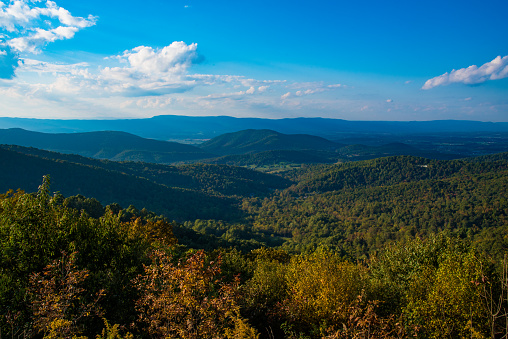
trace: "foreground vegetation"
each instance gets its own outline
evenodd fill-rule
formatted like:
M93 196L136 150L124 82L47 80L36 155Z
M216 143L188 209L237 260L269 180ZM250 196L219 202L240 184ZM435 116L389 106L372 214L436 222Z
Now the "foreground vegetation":
M476 248L472 237L460 237L446 229L418 237L400 239L360 259L327 247L315 247L310 250L297 252L265 247L241 251L234 248L205 251L182 246L172 230L184 227L145 210L123 209L115 203L104 208L94 199L66 198L58 194L50 195L50 184L47 176L37 193L9 192L0 198L0 331L2 337L91 338L171 337L179 338L400 338L413 336L421 338L497 338L506 334L506 314L508 310L506 264Z
M508 285L506 255L508 248L508 153L466 160L441 161L405 156L339 164L305 165L274 176L231 166L203 165L170 166L106 162L24 148L31 156L5 151L0 154L6 161L4 182L34 175L25 170L37 164L67 181L60 191L81 184L82 191L98 189L108 196L134 197L135 204L150 201L157 209L156 213L130 205L124 208L109 197L54 194L47 175L35 194L11 190L0 196L0 338L322 338L504 338L508 333Z

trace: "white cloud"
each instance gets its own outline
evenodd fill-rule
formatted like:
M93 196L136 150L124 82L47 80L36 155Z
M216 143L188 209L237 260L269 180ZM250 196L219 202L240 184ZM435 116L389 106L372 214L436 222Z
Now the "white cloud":
M283 100L284 100L290 97L291 95L291 93L289 92L286 93L281 96L282 101Z
M223 75L201 74L193 74L186 77L189 79L193 79L198 81L204 84L211 85L231 85L247 87L260 87L257 89L261 92L267 89L271 85L277 85L282 84L286 82L286 80L260 80L248 78L244 76L234 75Z
M123 114L136 116L187 112L191 114L202 115L204 111L217 113L235 110L235 114L249 116L261 110L265 112L271 111L288 112L305 107L314 110L323 110L322 98L309 96L315 93L334 91L345 86L340 84L319 82L309 83L289 84L284 80L269 80L255 79L239 75L189 74L194 63L198 61L197 44L189 44L179 41L175 41L167 46L159 48L146 46L139 46L106 58L107 61L69 64L44 62L32 57L22 56L14 78L9 78L7 73L0 85L0 110L7 108L11 111L16 101L28 103L22 107L41 107L36 114L42 114L58 110L58 114L70 116L75 112L76 116L85 117L89 114L119 116ZM29 31L33 34L11 41L11 44L26 44L18 49L29 50L29 45L35 50L40 44L60 38L71 37L74 33L69 25L48 29L40 28ZM7 56L13 48L5 45Z
M204 99L230 99L237 98L243 96L248 92L244 91L237 91L239 92L227 93L218 93L210 94L206 96L197 98L197 100Z
M9 46L17 52L21 52L38 53L42 47L48 43L58 40L70 39L74 37L75 33L81 29L95 25L97 18L91 15L86 18L72 16L69 11L59 6L54 1L45 1L45 7L39 7L35 5L40 1L17 0L12 2L7 6L2 2L0 2L0 29L6 30L10 34L1 36L5 42L1 44ZM49 26L47 29L41 28Z
M14 1L8 6L6 8L4 3L0 1L0 27L5 29L10 32L14 32L16 30L16 26L21 27L26 27L32 20L40 16L39 8L30 8L26 2L27 1Z
M294 93L290 91L280 96L281 100L285 100L291 98L295 99L298 98L302 98L302 100L312 100L310 99L303 99L303 97L315 94L328 92L336 90L340 88L342 89L348 86L341 84L327 84L321 81L319 82L309 82L291 83L286 86L286 88L295 89ZM299 100L297 104L301 104ZM318 100L324 100L322 98Z
M7 44L16 51L21 52L38 53L41 46L54 41L59 40L71 39L80 28L74 27L68 27L60 26L56 28L49 30L45 30L37 28L34 34L24 37L14 38L8 41L7 40Z
M303 96L319 93L326 91L326 89L324 88L313 88L315 89L311 89L301 90L295 91L294 96L300 97ZM285 94L283 99L285 99L291 96L291 93L289 92Z
M147 109L154 108L164 108L171 104L174 101L170 98L152 97L146 97L148 98L143 98L136 101L136 105L141 108Z
M469 85L478 84L491 80L496 80L506 78L508 77L508 55L502 58L499 56L490 62L486 63L479 67L475 65L469 66L469 67L451 71L426 81L422 88L422 89L427 90L439 86L448 85L454 83L461 83Z
M197 87L201 87L194 99L199 100L233 99L238 100L247 95L252 96L263 93L270 86L285 83L280 80L262 80L250 79L242 76L226 75L205 75L199 74L189 75L188 71L197 57L197 44L188 44L176 41L165 47L157 49L145 46L140 46L111 57L105 58L114 64L107 67L92 67L87 63L65 64L51 63L40 61L30 58L22 58L17 73L19 77L14 90L30 97L38 97L62 95L77 93L83 98L140 97L138 101L131 100L131 105L149 108L161 107L168 104L164 101L157 102L154 98L149 101L139 101L144 97L152 98L187 92ZM10 79L7 71L4 79Z
M325 92L341 88L346 88L347 86L340 84L331 84L327 85L323 82L306 82L304 83L294 83L289 85L288 88L297 89L294 94L294 95L298 97L319 93Z
M188 90L196 86L195 81L186 79L184 70L187 69L189 61L179 53L168 56L168 53L163 53L164 49L143 55L137 55L136 51L145 50L138 47L126 57L128 64L124 67L100 68L90 71L88 63L64 64L49 63L31 59L21 59L17 73L19 78L15 89L29 96L41 96L59 93L63 95L71 93L78 93L83 97L95 98L117 96L135 97L148 96L158 96L171 93L180 93ZM40 76L34 77L34 73ZM9 78L8 74L3 78ZM142 64L146 61L146 65Z
M89 64L84 62L80 63L72 64L57 64L45 62L27 58L23 58L25 59L21 59L21 64L19 70L21 72L49 73L72 73L85 68L89 66Z
M138 96L147 95L158 95L186 91L195 86L196 86L196 80L186 78L186 73L192 62L197 56L196 50L198 45L194 43L188 45L183 42L176 41L161 49L153 49L152 47L140 46L131 50L125 51L122 55L113 57L128 65L124 67L106 67L101 70L97 80L103 84L106 90L115 93L126 95Z
M308 95L318 93L324 92L327 89L323 88L318 88L314 89L308 89L304 91L303 92L304 95Z
M46 7L38 7L34 4L39 1L15 0L17 1L11 1L10 5L6 7L4 3L0 1L0 26L7 30L9 32L14 32L20 29L29 29L34 25L36 20L41 19L45 17L57 19L62 24L66 26L71 26L81 28L89 27L94 25L97 18L91 15L86 18L72 16L69 11L59 6L53 1L45 1Z
M71 26L81 28L91 27L96 24L97 17L90 15L86 19L81 17L76 17L72 16L70 12L62 7L58 7L55 3L51 1L47 1L47 10L44 10L40 13L53 17L57 18L63 24L67 26Z
M125 51L122 56L117 57L122 61L128 61L132 70L145 74L172 73L180 73L185 72L192 62L197 56L196 50L198 45L195 43L188 45L181 41L176 41L159 50L155 50L151 47L141 46L135 48L129 51Z
M387 103L391 103L394 101L391 99L387 99L386 101Z

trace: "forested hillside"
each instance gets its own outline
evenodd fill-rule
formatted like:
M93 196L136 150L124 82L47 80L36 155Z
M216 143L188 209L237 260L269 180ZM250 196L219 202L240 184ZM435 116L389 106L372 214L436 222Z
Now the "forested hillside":
M179 143L142 138L125 132L109 131L104 131L81 133L60 133L56 134L35 132L16 128L14 129L0 129L0 144L7 144L31 147L69 154L77 154L88 157L118 161L141 161L159 163L169 163L207 158L215 156L196 147Z
M234 166L254 167L257 169L263 169L263 167L271 168L276 166L280 167L287 164L305 164L328 163L332 163L337 161L337 156L336 152L331 152L311 150L272 150L255 153L230 155L215 158L202 160L206 163L223 164Z
M185 220L196 217L201 218L237 218L240 214L233 200L225 198L207 195L201 192L168 187L143 178L108 170L62 161L55 161L24 155L14 152L0 149L0 158L2 162L9 165L1 167L1 187L4 192L12 187L34 192L40 184L40 177L50 173L55 183L52 188L56 192L60 192L66 196L80 194L98 199L104 204L117 203L125 207L132 205L152 210L159 214L163 214L172 220ZM188 204L192 200L197 204Z
M303 134L284 134L269 130L245 130L221 135L203 143L199 147L211 153L219 154L224 156L214 159L203 160L210 163L225 163L237 166L255 166L260 167L284 163L295 164L340 162L363 160L396 155L410 155L438 159L452 159L461 157L455 154L444 154L437 151L423 150L401 143L394 142L377 146L373 146L358 144L347 145L333 142L320 137Z
M362 257L381 249L389 242L419 236L425 237L436 232L445 231L458 236L474 239L479 247L490 248L491 254L501 256L507 245L503 235L507 232L508 161L504 160L482 161L437 161L412 157L387 157L368 161L335 165L314 166L293 174L296 184L268 199L251 199L244 203L244 207L252 216L255 229L273 232L290 240L285 244L288 248L301 250L324 244L355 257Z
M145 208L165 216L171 220L216 219L233 220L241 215L238 205L238 198L231 197L265 195L276 189L287 187L289 181L279 177L242 168L216 165L189 165L177 167L135 162L127 162L123 163L104 161L16 146L3 146L0 150L1 162L9 165L0 167L1 178L0 187L3 191L20 188L27 191L35 191L43 175L50 174L54 182L52 189L68 196L79 194L97 199L105 205L115 202L125 207L133 205L141 209Z
M244 196L268 194L275 189L280 189L289 186L290 181L277 176L265 174L240 167L199 164L172 166L140 162L119 162L87 158L75 155L63 154L36 149L2 144L1 148L58 162L63 160L68 162L145 178L156 183L175 188L190 189L221 196Z
M336 164L304 165L276 176L230 166L202 165L169 166L140 163L104 161L6 145L0 151L2 163L2 186L17 182L30 193L12 191L0 196L0 328L2 336L117 338L145 337L206 338L466 338L498 338L506 334L507 264L502 262L508 251L508 162L506 153L465 160L433 160L411 156L400 156ZM23 187L22 178L30 178L39 188ZM62 187L82 188L82 194L68 193ZM133 207L119 201L135 196ZM164 209L149 211L148 201ZM120 200L104 200L100 194Z
M253 153L271 150L315 150L332 151L344 146L330 141L320 137L310 135L296 134L289 135L280 133L270 130L257 130L250 129L232 133L228 133L214 138L201 144L200 148L208 152L224 155L227 154L236 154Z
M269 130L245 130L233 133L228 133L194 145L143 138L124 132L109 131L78 133L61 133L57 134L34 132L15 128L13 129L0 129L0 144L32 147L67 154L74 154L99 159L165 164L199 163L222 164L248 167L267 171L280 169L288 165L292 167L312 163L330 163L363 160L396 155L410 155L438 159L453 159L463 157L449 152L444 153L434 150L422 150L399 142L379 145L368 145L358 144L344 145L316 136L305 134L284 134Z

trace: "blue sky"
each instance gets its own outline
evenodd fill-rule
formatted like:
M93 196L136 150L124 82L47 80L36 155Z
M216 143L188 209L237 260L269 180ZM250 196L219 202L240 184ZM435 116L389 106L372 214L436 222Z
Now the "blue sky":
M140 118L166 114L202 116L209 115L274 118L301 117L322 117L352 120L428 120L451 119L491 121L508 121L508 1L369 1L264 1L248 2L187 0L143 1L0 0L0 116L43 118Z

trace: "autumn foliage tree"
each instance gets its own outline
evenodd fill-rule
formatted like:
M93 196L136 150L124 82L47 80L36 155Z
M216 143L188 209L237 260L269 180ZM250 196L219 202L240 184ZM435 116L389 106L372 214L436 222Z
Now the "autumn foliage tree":
M83 287L83 283L89 275L88 269L78 270L75 265L75 255L63 253L61 258L54 261L45 267L42 273L33 273L30 277L29 293L31 300L31 308L34 320L33 325L36 332L44 335L44 338L67 338L79 336L84 332L83 319L89 317L102 315L97 303L105 291L101 290L90 302L83 297L87 292Z
M175 263L171 256L160 250L155 250L152 255L152 264L144 267L144 273L136 278L135 283L141 294L137 304L139 320L147 326L147 330L152 338L178 338L187 339L210 338L257 338L257 334L240 315L239 308L236 301L239 281L227 284L220 281L220 262L207 262L204 250L193 253Z
M114 324L127 324L136 318L134 304L137 292L130 281L142 271L142 262L148 263L147 253L152 246L163 247L176 243L170 223L162 221L148 221L138 220L122 222L118 216L109 211L99 218L93 218L84 211L79 211L63 206L59 195L50 196L50 177L45 177L38 191L34 194L10 191L0 197L0 335L10 337L25 336L34 331L47 335L64 331L75 333L78 326L84 335L94 335L103 329L103 320L84 325L73 320L81 314L84 306L95 302L98 295L104 293L97 303L104 312L104 316ZM73 254L62 258L62 252ZM81 300L77 304L75 298ZM55 327L58 321L58 331Z

